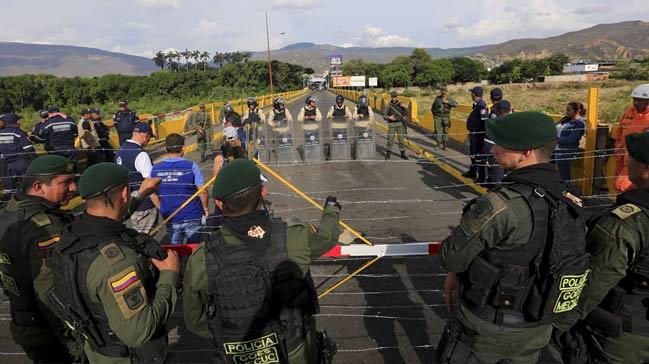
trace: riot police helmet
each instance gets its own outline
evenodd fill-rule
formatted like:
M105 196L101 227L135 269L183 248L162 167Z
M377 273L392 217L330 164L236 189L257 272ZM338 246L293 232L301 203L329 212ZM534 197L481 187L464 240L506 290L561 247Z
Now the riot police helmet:
M337 95L335 100L336 104L340 104L339 105L343 103L345 99L344 96L340 95Z
M365 95L360 96L358 104L358 105L362 107L366 107L369 106L369 100L367 96Z

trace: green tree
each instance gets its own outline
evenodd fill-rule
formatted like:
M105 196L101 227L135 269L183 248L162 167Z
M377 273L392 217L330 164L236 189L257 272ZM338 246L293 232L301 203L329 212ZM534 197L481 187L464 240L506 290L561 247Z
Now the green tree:
M549 68L552 75L559 75L563 73L563 69L566 64L570 61L569 57L564 54L560 53L553 55L547 59Z
M454 69L453 82L478 82L488 75L488 72L485 66L479 61L466 57L457 57L450 59Z

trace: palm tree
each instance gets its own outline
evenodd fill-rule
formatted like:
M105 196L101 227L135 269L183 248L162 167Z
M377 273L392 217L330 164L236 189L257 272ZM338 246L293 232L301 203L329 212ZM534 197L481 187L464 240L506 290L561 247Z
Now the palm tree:
M252 57L252 52L248 51L244 51L246 52L242 52L241 55L242 58L244 63L245 63L249 62Z
M221 68L223 66L224 62L224 54L220 53L221 52L216 51L214 57L213 56L213 61L217 67L217 68Z
M164 53L162 51L158 51L156 54L152 59L156 65L156 66L162 68L160 69L164 69L165 65L166 58Z
M210 57L210 53L207 51L203 51L200 55L203 66L203 71L206 71L207 66L208 68L208 64Z

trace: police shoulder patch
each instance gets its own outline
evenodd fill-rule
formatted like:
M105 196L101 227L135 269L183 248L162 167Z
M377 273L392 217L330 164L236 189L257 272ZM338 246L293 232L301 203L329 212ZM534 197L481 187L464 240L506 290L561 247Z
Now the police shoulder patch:
M489 193L477 199L464 214L460 223L460 227L465 234L470 236L477 233L498 214L505 210L508 206L503 197L497 193Z
M121 313L126 320L132 317L145 307L147 300L146 292L137 272L134 266L131 266L108 279L108 283L111 293L114 298Z
M124 254L117 244L112 243L105 246L100 250L100 254L106 259L109 265L113 265L121 261L125 258Z
M611 212L614 215L618 217L623 220L638 213L642 211L641 209L633 204L629 203L618 207Z
M43 227L51 224L52 223L51 219L47 216L47 214L41 212L36 214L31 217L31 221L38 227Z

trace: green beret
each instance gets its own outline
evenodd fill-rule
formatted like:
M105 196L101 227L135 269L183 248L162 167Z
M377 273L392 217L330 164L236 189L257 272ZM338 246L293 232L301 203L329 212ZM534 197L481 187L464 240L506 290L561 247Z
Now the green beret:
M124 166L108 162L103 162L94 165L85 170L79 181L79 188L80 196L84 199L95 197L103 194L114 188L128 183L129 170Z
M222 200L234 194L244 191L261 183L261 174L259 169L251 160L240 158L232 161L226 164L217 175L215 183L212 189L212 197L217 199Z
M626 143L628 152L631 157L637 161L644 164L649 165L649 147L647 147L649 144L649 132L644 132L642 133L634 133L626 136Z
M521 151L526 150L537 149L553 141L557 141L557 131L555 123L548 115L538 112L516 112L500 118L487 120L486 129L487 137L499 146L512 150L517 150Z
M73 174L75 171L75 163L64 157L55 155L48 155L39 157L33 160L29 165L26 172L27 176L41 176L62 175Z

